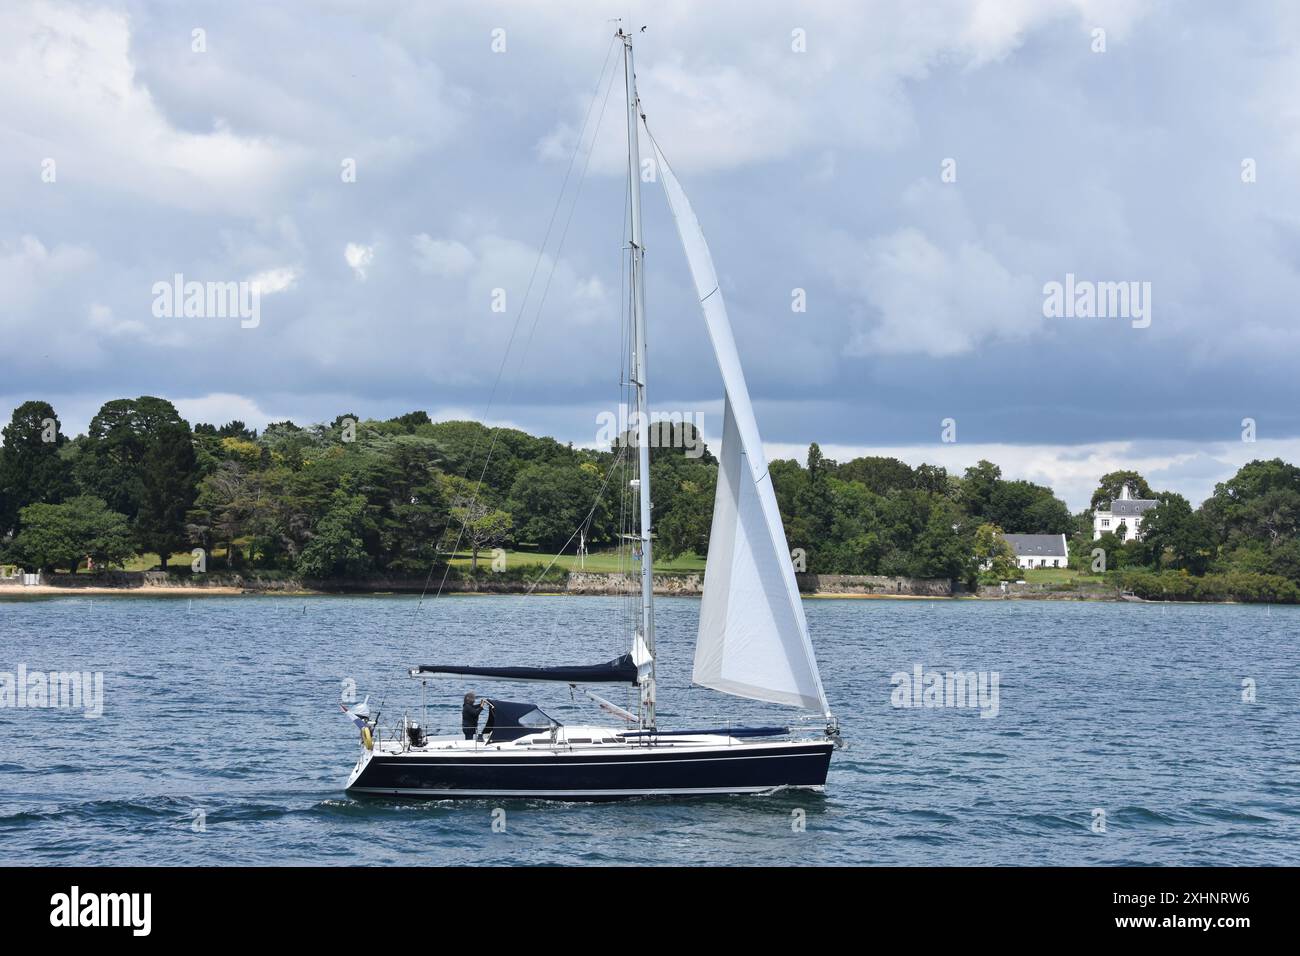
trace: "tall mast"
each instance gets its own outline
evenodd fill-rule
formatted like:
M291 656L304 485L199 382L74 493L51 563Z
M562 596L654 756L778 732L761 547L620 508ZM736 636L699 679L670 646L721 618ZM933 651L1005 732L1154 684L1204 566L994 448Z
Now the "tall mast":
M649 675L643 683L641 693L641 725L643 729L655 729L655 638L653 604L652 514L650 478L650 431L647 379L644 279L644 250L642 238L638 126L639 104L636 89L631 36L620 30L624 48L627 107L632 309L633 326L632 347L632 372L636 393L636 414L639 490L639 529L641 552L641 615L639 634L650 656Z

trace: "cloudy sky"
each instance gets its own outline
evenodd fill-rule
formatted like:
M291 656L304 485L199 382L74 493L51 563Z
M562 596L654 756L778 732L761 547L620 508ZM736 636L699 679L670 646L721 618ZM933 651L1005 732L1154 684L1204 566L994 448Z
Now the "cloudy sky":
M1102 472L1126 465L1198 501L1246 459L1278 455L1300 462L1300 177L1300 13L1294 5L995 0L847 3L190 3L18 3L0 8L0 413L29 398L49 399L74 433L105 399L151 393L172 399L192 421L324 421L346 411L380 418L423 407L436 417L485 417L585 445L595 441L598 414L618 403L625 131L621 79L608 70L614 16L637 28L638 80L647 117L709 236L769 452L800 457L811 440L839 459L870 451L960 468L988 456L1010 475L1049 483L1079 509ZM651 182L645 190L652 404L704 415L706 435L719 433L720 383L661 191ZM262 292L256 328L236 318L157 316L154 284L179 274L194 282L254 282ZM1149 283L1149 326L1123 316L1045 317L1044 284L1076 280ZM956 443L940 441L945 418L956 420ZM1242 419L1254 419L1257 441L1242 442ZM806 312L792 311L794 289L805 291Z

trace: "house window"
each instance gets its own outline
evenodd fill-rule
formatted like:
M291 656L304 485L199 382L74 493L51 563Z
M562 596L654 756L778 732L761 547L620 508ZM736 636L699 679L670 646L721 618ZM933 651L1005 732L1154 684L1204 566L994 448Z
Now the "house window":
M1110 522L1109 519L1101 519L1101 526L1105 528L1105 527L1109 527Z
M1054 559L1053 562L1053 567L1060 567L1060 564L1059 559Z

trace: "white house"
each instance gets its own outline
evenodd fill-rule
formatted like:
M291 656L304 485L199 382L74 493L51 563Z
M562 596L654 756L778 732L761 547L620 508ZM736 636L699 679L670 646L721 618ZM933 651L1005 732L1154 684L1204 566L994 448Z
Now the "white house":
M1020 569L1051 567L1066 567L1068 563L1068 547L1065 534L1003 534L1004 539L1013 547Z
M1125 483L1122 487L1120 497L1111 501L1109 510L1097 510L1094 515L1094 540L1099 539L1103 533L1112 532L1121 537L1125 542L1133 540L1140 536L1139 528L1144 514L1160 503L1154 499L1138 499L1132 497L1129 485Z

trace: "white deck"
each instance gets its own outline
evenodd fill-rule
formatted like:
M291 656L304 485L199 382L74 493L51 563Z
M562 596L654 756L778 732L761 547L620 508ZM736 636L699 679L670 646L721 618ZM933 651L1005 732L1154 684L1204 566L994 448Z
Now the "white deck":
M467 740L462 735L429 737L424 747L412 747L408 741L388 740L375 743L375 751L387 756L407 754L417 755L451 751L468 754L483 752L493 753L590 750L596 751L617 750L630 751L667 748L680 749L696 747L714 748L728 746L755 746L756 742L719 734L679 735L648 737L624 737L625 731L620 728L596 726L563 726L552 739L551 731L541 731L507 742ZM775 742L788 745L791 741Z

